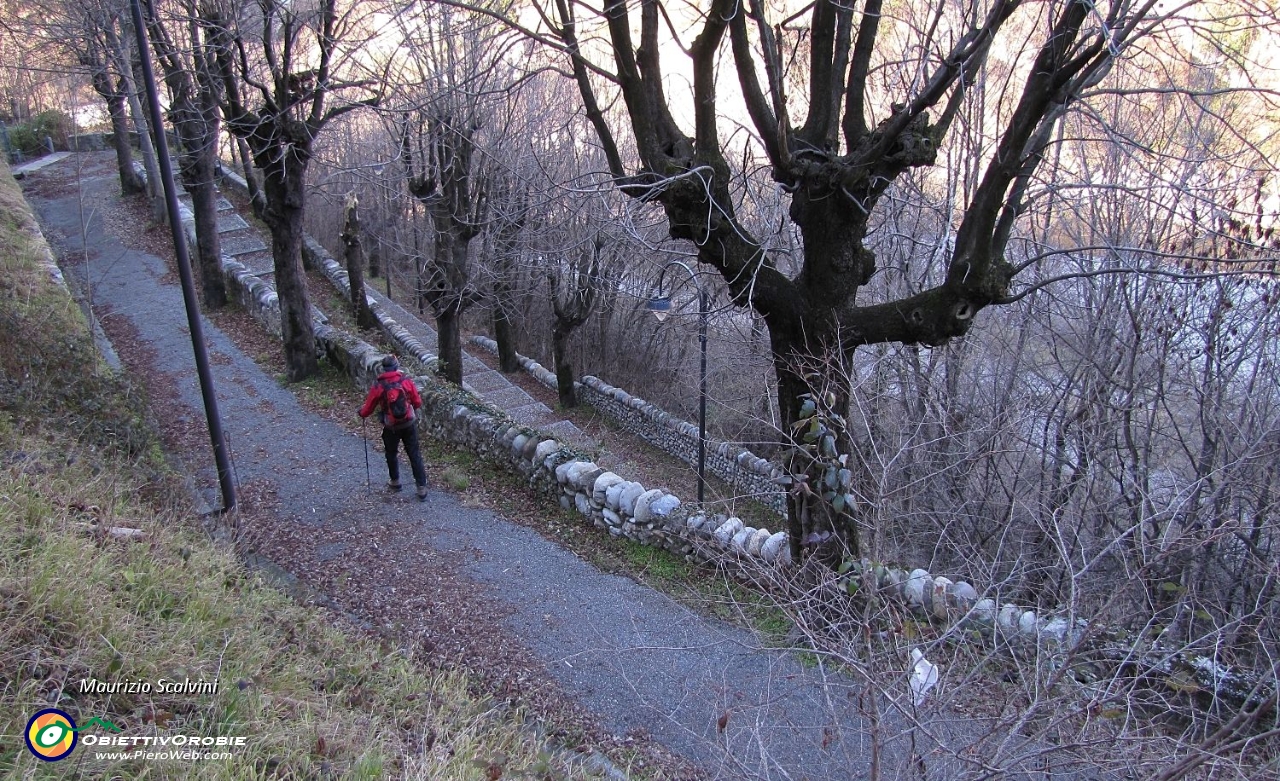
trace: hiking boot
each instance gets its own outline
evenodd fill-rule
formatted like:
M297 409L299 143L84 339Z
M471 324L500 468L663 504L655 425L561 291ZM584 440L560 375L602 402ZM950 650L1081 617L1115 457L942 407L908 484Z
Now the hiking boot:
M389 481L386 486L389 491L396 492L400 491L402 487L400 481Z
M420 500L425 500L427 496L428 490L426 485L422 485L417 487L417 495Z

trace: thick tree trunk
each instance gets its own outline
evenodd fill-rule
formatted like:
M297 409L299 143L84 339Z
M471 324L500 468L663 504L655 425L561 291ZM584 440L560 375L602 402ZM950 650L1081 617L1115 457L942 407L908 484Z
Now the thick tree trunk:
M192 54L194 66L184 61L167 28L158 20L153 3L147 2L148 29L153 47L169 93L169 119L177 140L180 177L192 200L196 237L196 260L199 271L205 309L216 309L225 306L227 299L221 269L221 253L216 202L217 152L221 121L217 101L218 85L208 71L204 50L197 48ZM190 42L199 41L195 24L190 29Z
M197 240L197 260L200 272L203 305L208 309L219 309L227 304L226 288L221 269L221 254L217 210L217 191L214 185L215 175L215 163L211 151L197 155L191 168L183 167L184 184L191 197Z
M252 160L246 143L242 138L236 137L234 143L240 159L253 213L261 220L264 216L266 199L259 182L258 174L253 167Z
M494 337L498 348L499 368L503 373L515 373L521 369L518 359L516 336L511 317L514 310L513 291L513 280L520 236L525 227L527 211L527 196L523 191L506 204L513 216L501 223L494 241L494 296L493 325ZM500 191L505 194L510 193L505 186Z
M438 355L442 364L440 372L442 377L450 382L460 386L463 378L462 361L461 323L462 308L457 302L438 309L436 316L436 322L438 334Z
M493 313L493 330L498 348L499 368L503 373L514 373L520 370L515 332L510 316L510 312L513 306L511 299L511 285L505 277L507 269L499 269L500 276L495 287L495 305Z
M276 288L280 304L284 352L288 381L295 382L312 376L319 370L311 308L301 256L305 194L304 190L305 170L302 165L268 161L263 159L271 156L275 150L269 149L259 159L260 164L264 162L264 187L267 203L264 218L271 232Z
M104 97L112 126L113 142L121 184L122 193L127 196L146 191L146 185L133 168L132 150L125 97L120 90L112 90L105 74L102 79L106 89L99 88L99 79L95 74L94 81L95 89Z
M419 264L421 299L429 304L436 319L438 336L437 352L443 364L442 377L461 386L463 377L461 336L461 316L474 301L474 293L468 286L468 249L474 234L456 228L446 214L433 214L438 232L435 237L434 258L427 266Z
M567 343L573 329L563 327L558 323L553 329L553 359L557 383L557 389L560 405L564 408L569 409L577 406L574 371L567 354Z
M147 189L152 219L158 222L166 222L167 213L156 153L145 111L132 79L126 79L126 95L139 141L139 148L147 175Z
M849 400L849 378L845 368L852 356L826 350L823 346L836 343L823 339L820 334L793 335L777 327L770 329L782 429L791 442L787 467L794 480L787 497L789 543L793 560L799 561L803 552L817 555L837 567L842 560L862 556L863 548L857 516L859 509L844 498L852 492L840 480L842 473L850 477L857 464L848 432L840 421L847 419ZM823 431L832 436L829 448L823 441ZM808 399L813 401L812 407L805 406Z
M345 250L345 262L350 285L352 311L358 327L366 329L377 328L378 322L369 304L365 288L363 266L363 254L358 215L358 206L353 194L347 201L342 238Z
M145 186L148 196L152 219L162 223L167 216L158 164L147 121L133 74L134 59L131 44L125 43L117 33L114 25L108 25L104 31L106 40L106 55L119 77L117 92L122 93L127 103L137 137L147 179ZM127 40L132 33L131 23L126 20L120 20Z

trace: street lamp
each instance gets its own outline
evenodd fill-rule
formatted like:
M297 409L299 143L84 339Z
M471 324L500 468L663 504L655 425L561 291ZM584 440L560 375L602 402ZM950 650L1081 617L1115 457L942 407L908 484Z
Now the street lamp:
M705 500L706 413L707 393L707 340L708 300L706 292L699 282L697 274L681 260L671 260L662 268L654 294L646 304L646 309L654 314L659 322L664 322L673 307L670 298L663 294L663 284L667 270L673 266L678 266L688 273L698 293L699 311L700 371L699 413L698 482L698 503L703 504Z

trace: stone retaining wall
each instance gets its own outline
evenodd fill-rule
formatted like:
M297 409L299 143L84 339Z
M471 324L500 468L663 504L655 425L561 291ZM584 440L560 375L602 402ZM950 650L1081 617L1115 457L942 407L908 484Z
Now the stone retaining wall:
M578 398L614 421L625 431L634 435L693 466L698 465L698 427L589 374L576 383ZM766 506L785 517L785 493L778 480L784 474L779 466L735 444L708 439L706 446L706 471L734 487L743 496ZM555 375L530 358L518 355L518 360L524 371L554 391L557 387ZM478 335L471 338L472 343L497 355L497 343L487 337Z

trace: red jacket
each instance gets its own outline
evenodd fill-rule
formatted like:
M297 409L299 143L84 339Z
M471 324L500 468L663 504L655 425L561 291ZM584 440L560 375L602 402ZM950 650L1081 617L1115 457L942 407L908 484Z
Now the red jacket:
M401 385L412 407L416 411L422 407L422 401L419 393L413 381L399 370L392 370L379 375L376 382L369 391L365 401L358 414L363 418L367 417L377 409L381 411L381 421L386 425L384 402L384 383L391 383L401 379Z

